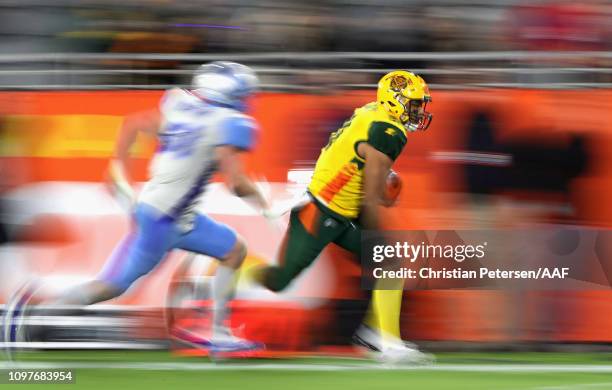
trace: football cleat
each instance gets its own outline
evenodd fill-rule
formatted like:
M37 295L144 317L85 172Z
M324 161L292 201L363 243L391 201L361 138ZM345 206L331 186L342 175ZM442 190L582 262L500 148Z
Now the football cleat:
M380 363L392 365L402 364L427 365L435 363L435 359L433 355L421 352L415 344L404 341L396 337L389 335L383 337L380 333L365 325L362 325L355 334L353 338L354 342L358 345L364 347L369 351L371 356Z
M215 331L210 343L210 348L211 353L243 352L261 350L265 348L264 344L244 339L236 336L227 328L223 328Z
M208 349L211 345L210 339L199 335L193 332L180 328L176 328L172 330L171 337L176 340L194 347L204 349Z
M435 358L433 355L422 352L415 348L410 347L410 344L407 345L399 340L399 342L388 345L381 351L375 354L374 358L378 361L384 364L395 365L401 364L418 365L430 365L435 363Z

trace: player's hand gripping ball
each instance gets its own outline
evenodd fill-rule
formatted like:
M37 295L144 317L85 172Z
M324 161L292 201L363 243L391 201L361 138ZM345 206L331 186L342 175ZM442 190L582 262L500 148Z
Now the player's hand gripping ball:
M385 201L385 206L389 207L393 206L396 202L398 198L402 188L403 183L399 175L394 171L390 170L387 176L386 180L386 184L384 193Z

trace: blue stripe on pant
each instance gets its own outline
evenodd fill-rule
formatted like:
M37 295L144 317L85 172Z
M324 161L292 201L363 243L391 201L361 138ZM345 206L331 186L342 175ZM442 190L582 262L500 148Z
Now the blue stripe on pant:
M135 281L155 268L165 257L168 252L175 248L182 249L218 258L224 258L233 248L237 239L236 233L227 225L217 222L205 215L197 214L195 219L194 228L186 234L181 231L173 218L161 213L153 207L142 203L137 206L135 211L136 229L120 242L107 262L97 279L113 285L122 292L128 289Z

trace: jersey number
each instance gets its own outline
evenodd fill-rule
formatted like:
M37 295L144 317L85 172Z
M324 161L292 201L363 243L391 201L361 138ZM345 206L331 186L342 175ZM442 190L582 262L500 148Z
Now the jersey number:
M163 150L177 153L181 157L185 157L192 154L196 144L196 142L200 135L199 132L201 126L191 126L180 123L173 124L168 124L164 130L164 132L159 135L160 142Z
M351 125L351 123L355 116L355 114L353 114L348 120L343 123L342 127L335 131L330 134L329 140L327 144L324 148L325 150L329 149L334 142L340 137L343 131Z

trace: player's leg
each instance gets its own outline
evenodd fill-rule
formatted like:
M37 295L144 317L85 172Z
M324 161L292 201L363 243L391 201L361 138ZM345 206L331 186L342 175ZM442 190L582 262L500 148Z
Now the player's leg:
M244 240L227 225L220 223L205 215L197 215L195 221L194 228L180 239L177 245L178 248L213 257L219 260L212 286L213 312L212 325L212 341L213 347L229 350L257 348L256 344L234 337L225 322L228 313L227 306L235 294L235 284L236 270L240 267L246 256L247 249ZM211 346L209 341L194 337L191 342L203 346Z
M364 323L366 326L382 335L384 340L389 340L393 343L401 339L400 326L400 322L401 306L403 298L405 279L397 279L393 280L384 280L385 289L378 289L375 284L370 305ZM384 284L381 280L376 284ZM364 332L368 332L367 328Z
M373 305L374 297L379 297L378 292L381 290L369 290L364 291L363 298L367 303L363 307L363 314L360 322L352 328L357 331L356 336L359 342L370 344L371 349L380 350L380 342L371 343L364 340L359 340L359 335L364 323L374 328L378 334L380 328L377 315L373 316ZM361 229L359 223L353 223L350 229L348 229L334 242L340 247L350 252L354 255L354 261L358 263L361 261Z
M400 319L403 290L403 281L399 281L396 289L374 289L371 293L370 302L364 320L355 333L355 339L360 343L375 351L380 352L378 358L387 362L431 362L431 357L418 351L415 346L402 341L400 333ZM355 254L356 261L360 262L361 250L361 228L356 222L351 229L347 229L335 242L339 246Z
M400 321L403 281L399 281L396 289L380 290L375 288L372 292L369 307L364 322L368 326L383 335L399 339L401 338L399 325ZM358 224L354 224L352 229L345 232L336 242L341 247L355 254L356 261L360 261L361 249L361 230Z
M390 337L400 338L400 320L401 306L403 294L402 286L398 286L398 289L388 290L383 290L377 289L373 291L369 309L366 317L364 323L374 329L379 330L381 334L387 335Z
M31 283L12 299L16 303L15 308L7 318L7 329L11 330L12 335L16 336L19 331L17 324L21 323L20 319L28 310L28 306L35 306L40 304L51 305L71 305L84 306L111 299L120 295L132 285L137 279L151 271L163 258L166 252L171 246L175 229L172 220L159 214L155 209L140 205L136 211L137 229L122 240L113 252L102 271L94 280L66 291L56 299L34 296L37 287ZM43 328L31 326L27 331L29 339L37 339Z
M121 272L128 262L129 255L132 251L137 233L130 233L120 241L106 263L102 271L96 279L87 282L62 293L62 295L52 303L62 305L78 305L80 306L89 305L111 299L119 295L124 288L117 287L117 283L112 283L112 280L118 277L113 276L113 272Z
M136 211L136 229L122 240L110 256L102 270L94 280L66 292L56 303L61 304L89 305L114 298L124 293L136 280L147 274L157 266L171 247L177 233L172 219L160 213L152 207L145 205L139 205Z
M311 202L300 208L292 210L290 217L289 226L281 245L278 257L278 265L260 268L257 272L256 279L265 287L273 291L282 291L306 268L311 265L326 245L335 240L346 229L347 224L327 214L319 209L315 203Z
M364 324L373 329L380 334L385 334L393 337L400 338L399 321L401 309L401 301L402 293L401 286L399 291L395 290L380 290L375 288L372 292L368 309L364 319ZM361 230L358 224L354 224L352 229L345 232L335 243L341 247L355 254L355 260L359 263L361 254ZM376 343L376 349L379 343Z

